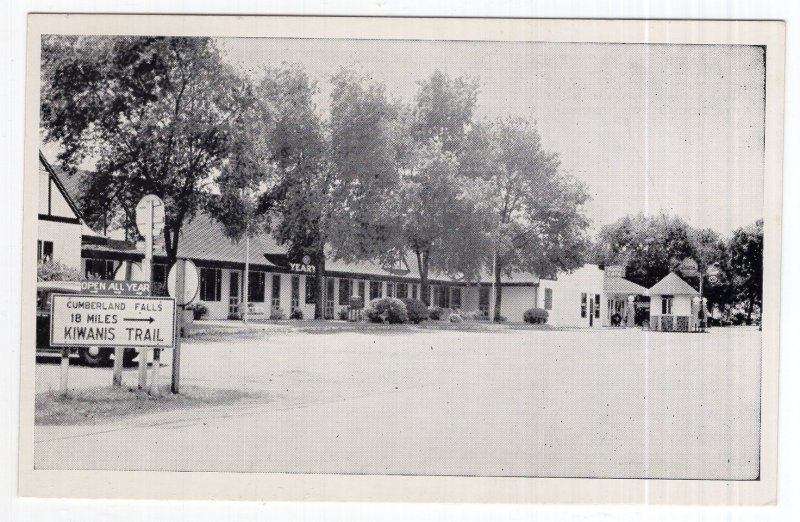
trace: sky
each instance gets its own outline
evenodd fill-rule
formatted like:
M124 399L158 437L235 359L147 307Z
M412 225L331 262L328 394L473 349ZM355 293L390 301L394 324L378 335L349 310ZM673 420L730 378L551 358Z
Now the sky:
M474 42L237 38L217 40L225 58L244 73L259 78L264 68L287 63L300 64L319 85L318 110L326 115L330 91L329 78L342 66L353 67L385 85L390 96L412 102L420 82L439 69L453 76L466 75L480 79L477 118L524 117L537 124L545 148L560 155L562 170L584 181L592 198L585 208L595 230L627 214L665 210L681 217L695 227L710 227L724 234L763 217L765 55L761 47L739 46L608 44L521 42Z

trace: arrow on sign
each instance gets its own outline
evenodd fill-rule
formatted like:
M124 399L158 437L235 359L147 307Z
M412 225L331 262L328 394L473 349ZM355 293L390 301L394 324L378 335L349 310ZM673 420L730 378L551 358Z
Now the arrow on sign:
M143 322L147 322L151 323L155 321L156 320L152 317L148 317L150 318L123 318L124 321L132 321Z

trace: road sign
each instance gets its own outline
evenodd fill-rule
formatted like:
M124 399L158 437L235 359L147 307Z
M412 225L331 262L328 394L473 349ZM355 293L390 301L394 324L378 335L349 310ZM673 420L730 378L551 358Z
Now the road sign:
M717 282L718 281L718 277L715 275L709 275L708 277L708 281L713 284Z
M720 275L721 271L719 267L715 265L713 265L708 267L707 272L706 270L707 275L716 277Z
M187 305L192 303L197 297L199 289L199 272L195 264L190 260L183 260L185 262L185 274L183 300L178 302L179 305ZM167 284L168 295L177 298L176 292L177 272L177 263L183 261L179 259L171 268L168 275Z
M151 235L156 236L160 235L164 227L165 217L165 210L163 201L156 195L151 194L143 197L136 206L136 223L138 231L145 237Z
M97 280L87 280L80 282L81 293L87 294L100 295L135 296L149 296L151 293L151 285L149 282L137 281Z
M52 346L82 346L161 348L172 348L174 341L175 303L173 298L140 297L127 297L69 294L56 294L52 296L50 337Z

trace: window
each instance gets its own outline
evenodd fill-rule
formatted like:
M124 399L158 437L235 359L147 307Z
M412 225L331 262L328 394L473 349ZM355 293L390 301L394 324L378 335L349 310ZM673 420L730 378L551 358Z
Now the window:
M254 302L263 303L265 299L265 295L266 273L261 271L250 271L248 274L248 295L247 297L249 302Z
M316 276L306 276L306 285L305 300L306 304L311 304L316 302Z
M379 281L370 281L370 291L369 296L370 300L381 297L382 291L382 283Z
M600 318L601 312L601 308L600 304L601 300L601 296L599 294L595 294L594 299L594 316L596 319Z
M439 289L436 285L431 285L429 288L429 296L430 304L433 305L437 305L438 307L438 300L439 302L438 295Z
M588 298L587 293L581 293L581 318L586 318L587 316Z
M394 297L394 283L390 282L386 282L386 296L389 297Z
M544 306L545 310L552 310L553 290L550 288L545 288L544 295Z
M280 308L280 290L281 280L280 275L273 275L272 278L271 301L271 305L273 310Z
M662 315L672 315L673 303L673 296L663 296L661 304L662 304Z
M406 283L397 283L397 298L402 299L407 298L408 296L408 284Z
M452 308L457 309L461 309L461 288L453 288L451 294L451 303Z
M364 298L366 294L365 289L365 281L359 281L358 284L358 295Z
M114 260L94 259L86 259L85 266L85 277L88 279L104 279L109 280L114 279L115 265Z
M481 286L479 290L479 310L487 314L488 314L490 301L490 288L488 287Z
M300 280L299 276L292 276L291 283L291 306L292 310L298 309L300 304L299 290Z
M351 281L348 279L339 279L339 305L349 305L349 300L351 295L350 291L351 285Z
M162 285L166 285L167 283L168 274L167 265L163 263L152 263L152 282L157 283Z
M418 299L418 288L417 284L411 284L411 297L414 299Z
M444 308L450 308L450 291L449 287L443 287L445 286L439 288L438 294L439 300L439 307Z
M221 300L221 270L216 268L200 268L200 300L204 301L215 302Z
M53 259L53 241L45 241L39 240L37 246L37 261L48 261Z

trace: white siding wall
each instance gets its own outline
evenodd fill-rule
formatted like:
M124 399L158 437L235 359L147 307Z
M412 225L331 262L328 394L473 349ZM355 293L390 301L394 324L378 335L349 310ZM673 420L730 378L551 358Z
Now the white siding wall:
M508 322L517 323L523 322L523 316L525 311L536 306L536 286L515 286L513 287L502 287L500 314L506 318Z
M587 318L581 318L581 294L586 293L591 299L595 294L600 294L600 319L594 318L592 322L592 327L599 327L603 325L606 305L606 296L603 290L604 282L604 273L595 265L586 265L570 273L559 273L556 281L541 279L539 289L541 306L544 307L544 288L551 288L553 292L553 309L549 311L548 324L559 327L590 327L589 314L590 308L587 304Z
M77 270L81 269L81 224L64 223L44 220L38 220L38 240L53 242L53 259Z

